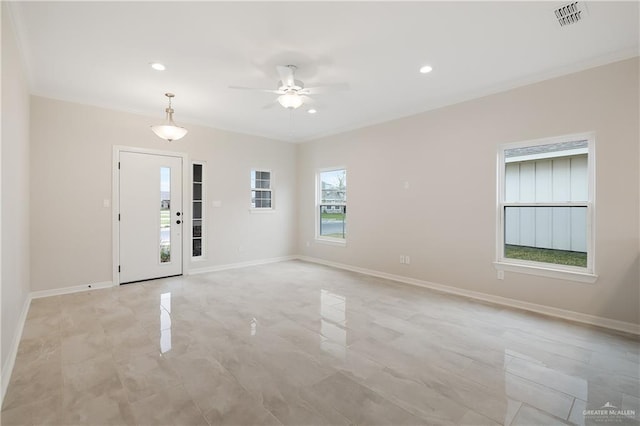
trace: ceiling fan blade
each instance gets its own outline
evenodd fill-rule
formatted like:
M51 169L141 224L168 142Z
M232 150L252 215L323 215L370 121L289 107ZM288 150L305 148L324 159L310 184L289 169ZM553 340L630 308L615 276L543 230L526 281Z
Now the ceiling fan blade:
M228 88L233 89L246 90L263 92L270 93L282 94L282 92L278 90L270 89L255 88L240 86L228 86Z
M293 87L295 84L294 71L295 67L287 66L276 66L277 70L281 80L284 85L288 87Z
M334 83L336 84L319 85L312 87L307 87L301 90L300 94L321 94L330 92L343 91L349 90L349 83Z

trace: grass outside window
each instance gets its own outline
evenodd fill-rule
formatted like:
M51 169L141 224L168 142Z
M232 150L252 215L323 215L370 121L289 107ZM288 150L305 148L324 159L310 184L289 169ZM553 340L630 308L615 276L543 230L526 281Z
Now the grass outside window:
M561 265L583 267L587 267L587 252L582 252L568 251L564 250L548 249L514 245L505 245L505 258L516 259Z

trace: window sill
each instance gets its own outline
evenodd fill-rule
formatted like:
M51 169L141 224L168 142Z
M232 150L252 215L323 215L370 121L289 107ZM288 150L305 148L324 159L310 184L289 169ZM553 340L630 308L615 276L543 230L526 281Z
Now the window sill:
M551 268L553 267L527 265L512 263L504 261L497 261L493 263L497 270L513 272L559 279L588 283L595 283L599 277L594 274L577 270L561 269Z
M320 237L316 237L315 240L318 243L342 247L346 247L346 240L331 238Z
M255 214L274 213L276 209L272 208L250 208L249 211L251 214Z

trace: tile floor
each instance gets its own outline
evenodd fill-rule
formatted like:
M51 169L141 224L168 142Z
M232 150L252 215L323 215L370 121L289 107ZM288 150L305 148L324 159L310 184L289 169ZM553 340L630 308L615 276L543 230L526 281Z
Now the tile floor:
M293 261L194 276L165 279L107 289L34 300L30 308L11 381L2 409L2 425L81 424L143 425L272 424L313 425L327 424L494 425L617 424L640 424L639 341L631 337L335 269L297 261ZM582 414L588 409L610 414ZM604 404L618 407L612 415Z

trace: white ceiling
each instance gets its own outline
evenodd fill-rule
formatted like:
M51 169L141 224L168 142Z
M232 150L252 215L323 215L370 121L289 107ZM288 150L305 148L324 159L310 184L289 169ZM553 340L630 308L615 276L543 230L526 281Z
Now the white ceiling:
M565 2L370 2L20 2L12 3L10 9L27 65L32 94L145 114L163 119L166 91L174 92L175 118L179 125L197 124L290 141L307 140L404 116L578 70L639 55L639 2L588 2L588 17L579 23L561 28L552 11ZM350 90L316 96L318 114L310 115L303 106L292 112L281 107L264 109L277 95L228 89L229 85L276 88L279 80L275 65L297 64L297 77L308 86L348 82ZM165 64L167 71L153 71L148 64L156 60ZM417 71L424 64L433 65L434 72L424 75Z

